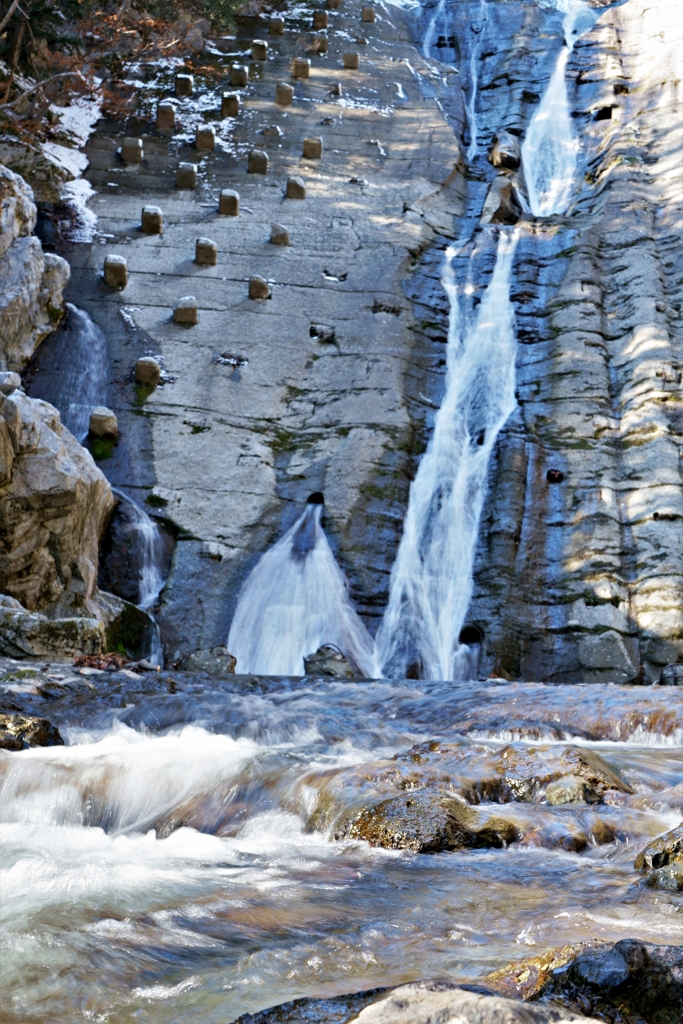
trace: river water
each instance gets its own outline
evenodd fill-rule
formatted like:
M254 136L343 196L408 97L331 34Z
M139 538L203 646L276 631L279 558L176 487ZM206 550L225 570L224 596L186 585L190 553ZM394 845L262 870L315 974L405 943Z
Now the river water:
M631 864L638 849L681 820L683 696L678 689L400 682L354 683L243 679L222 683L162 673L144 678L98 676L96 694L79 687L47 702L25 681L13 696L58 724L69 746L0 754L0 989L5 1020L70 1022L75 1020L226 1023L241 1014L304 995L330 995L431 976L472 982L516 958L579 939L637 936L657 942L683 943L683 918L678 894L644 888ZM373 848L365 843L335 839L345 818L410 786L436 785L440 792L471 795L496 773L501 755L547 746L551 753L576 743L598 750L635 792L608 791L603 804L550 807L542 797L502 808L518 822L521 839L507 848L427 855ZM451 754L442 764L401 756L418 742L448 740ZM578 853L566 839L581 834L588 844Z

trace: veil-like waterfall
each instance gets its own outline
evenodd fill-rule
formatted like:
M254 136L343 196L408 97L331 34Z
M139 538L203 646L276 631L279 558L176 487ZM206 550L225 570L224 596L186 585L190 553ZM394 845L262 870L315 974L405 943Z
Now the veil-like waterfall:
M552 7L564 12L563 29L566 43L558 56L555 68L545 92L528 128L522 147L522 160L528 191L530 208L533 216L544 217L564 213L569 205L575 177L579 142L572 125L566 81L566 67L571 52L577 39L592 27L599 13L580 0L560 0Z
M478 20L473 21L470 26L470 31L476 35L476 43L472 46L469 65L470 79L470 86L465 106L467 114L470 136L470 140L467 151L467 157L470 162L476 157L478 150L478 125L476 105L478 92L478 65L481 54L485 26L488 19L488 0L481 0Z
M107 404L108 361L106 337L86 312L68 302L68 316L65 325L53 334L38 352L38 368L31 387L31 394L52 404L59 410L62 422L81 443L88 435L90 415L94 407Z
M314 495L302 514L278 542L263 555L243 585L228 638L228 648L236 659L238 672L300 676L304 674L303 658L325 644L337 645L361 676L374 675L373 642L350 602L347 582L336 561L321 525L322 496Z
M510 301L510 278L517 241L516 232L500 233L497 258L493 274L473 322L465 323L452 268L453 251L449 251L442 280L451 302L448 345L446 393L435 420L434 432L411 487L402 540L392 572L389 603L377 636L377 658L384 676L403 676L411 663L420 661L420 676L435 679L453 679L461 675L462 654L459 638L472 594L472 569L481 513L486 490L489 461L498 433L515 407L515 365L516 345L513 308Z

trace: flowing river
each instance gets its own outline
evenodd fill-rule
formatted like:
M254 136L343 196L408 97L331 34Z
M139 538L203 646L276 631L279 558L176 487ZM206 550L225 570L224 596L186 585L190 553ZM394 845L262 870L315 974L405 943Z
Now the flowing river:
M59 725L69 745L0 755L0 987L4 1019L73 1024L74 1020L170 1022L192 1019L223 1024L244 1013L302 996L334 995L431 976L471 982L516 958L579 939L639 936L656 942L683 943L679 896L643 886L633 868L634 855L651 838L679 823L683 804L681 735L683 696L678 689L397 682L354 683L240 678L223 683L161 673L139 680L98 675L96 694L87 689L87 676L49 701L33 695L30 680L15 684L12 695ZM478 812L503 814L515 822L520 837L506 848L419 855L344 838L344 822L365 807L420 785L477 802ZM559 758L567 748L599 752L632 792L609 789L601 803L550 806L545 796L499 786L501 779L524 773L525 758Z

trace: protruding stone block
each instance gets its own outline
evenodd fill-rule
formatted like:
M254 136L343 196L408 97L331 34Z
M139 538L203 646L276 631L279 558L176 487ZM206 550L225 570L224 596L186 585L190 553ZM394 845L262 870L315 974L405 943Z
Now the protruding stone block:
M288 229L281 225L272 223L270 240L271 244L279 246L289 246L291 243Z
M311 137L303 139L303 158L313 160L322 158L323 141L321 137Z
M343 53L343 65L345 69L355 70L359 68L359 55L357 51L351 51Z
M215 147L215 129L211 126L204 125L197 127L195 135L195 146L198 151L205 152L213 151Z
M195 263L202 266L215 266L217 262L217 258L218 248L215 242L205 237L201 237L196 240Z
M375 10L373 6L363 6L361 13L361 22L368 23L374 23L376 19L376 14Z
M21 378L18 373L10 371L0 372L0 394L7 396L15 392L21 385Z
M268 156L266 152L262 150L254 149L249 152L248 159L248 173L259 174L266 174L268 169Z
M292 86L287 83L278 83L276 87L275 98L276 105L285 106L291 105L293 101L294 91Z
M239 195L237 191L226 189L221 191L219 199L219 207L218 211L220 215L235 216L239 216Z
M329 90L329 95L337 97L341 97L343 93L342 84L339 82L333 82Z
M136 361L135 368L135 383L155 387L160 380L161 370L159 363L152 357L142 357Z
M326 6L328 10L338 10L341 4L341 0L326 0Z
M234 87L243 87L247 85L248 81L248 69L243 65L233 64L230 69L230 84Z
M152 205L148 205L142 208L141 221L141 230L147 234L161 234L163 231L163 212L159 207Z
M139 138L125 137L121 147L121 156L124 162L134 164L141 162L144 155L143 144L143 140Z
M178 324L187 325L194 325L198 323L197 302L195 296L186 296L178 300L174 308L173 315L173 321Z
M260 39L256 39L252 41L251 50L251 59L257 61L266 61L268 54L268 42Z
M103 406L97 406L92 409L89 422L89 432L92 437L114 439L118 437L118 421L114 412L108 408Z
M294 59L292 67L292 74L295 79L308 79L310 75L311 61L306 58L298 57Z
M313 15L313 29L315 30L328 29L328 15L326 10L316 10Z
M271 290L266 280L259 276L254 276L249 279L249 298L257 300L269 299L271 296Z
M521 159L521 147L520 140L515 136L505 130L499 130L495 135L493 145L489 153L488 158L494 167L515 170L520 167Z
M269 34L272 36L282 36L284 33L285 23L282 17L274 16L270 18L269 25Z
M224 92L222 96L221 107L221 115L223 118L228 117L236 117L239 115L240 107L240 99L238 94L231 92Z
M316 52L322 54L327 53L329 44L328 37L325 35L318 35L314 37L313 45Z
M112 288L119 289L124 289L128 281L127 261L123 256L117 255L106 255L104 262L103 274L105 284Z
M175 95L178 97L192 97L194 90L194 79L192 75L186 74L177 74L175 77Z
M304 180L299 176L290 176L287 181L286 190L286 197L290 199L295 199L302 200L306 198L306 186Z
M158 130L171 130L175 127L176 111L175 105L167 99L159 103L157 107L157 115L156 122Z
M197 164L186 162L181 162L178 166L176 173L176 187L180 189L195 189L197 184Z

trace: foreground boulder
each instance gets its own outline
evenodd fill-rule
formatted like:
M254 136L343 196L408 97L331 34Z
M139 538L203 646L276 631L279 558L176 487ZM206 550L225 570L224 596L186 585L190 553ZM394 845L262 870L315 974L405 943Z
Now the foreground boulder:
M15 751L38 746L45 746L64 745L58 729L45 719L39 717L8 713L0 713L0 749Z
M537 1005L532 1006L497 996L485 994L438 982L424 982L406 985L379 993L369 992L323 999L302 999L254 1014L247 1014L239 1018L236 1024L300 1024L303 1020L310 1024L332 1024L352 1020L358 1024L462 1024L576 1024L599 1024L595 1019L559 1008Z
M336 678L351 679L357 676L354 670L343 654L334 645L323 645L313 654L304 657L304 668L306 676L330 676Z
M47 403L33 399L18 391L0 401L0 592L15 598L28 612L41 612L51 619L76 616L102 618L102 605L97 590L98 544L114 502L109 484L88 453L62 424L57 410Z
M40 613L27 611L17 600L6 595L0 595L0 654L15 658L48 657L71 658L83 653L91 655L99 654L106 647L106 636L103 622L98 618L76 616L51 619Z
M70 272L68 263L59 256L44 253L39 239L32 235L36 222L37 212L31 187L19 176L0 163L0 370L23 370L39 344L55 327L64 312L63 290L69 280Z
M224 677L234 674L236 666L236 661L225 646L219 645L207 650L193 652L182 661L180 665L183 671L194 672L205 672L210 675L218 677Z

